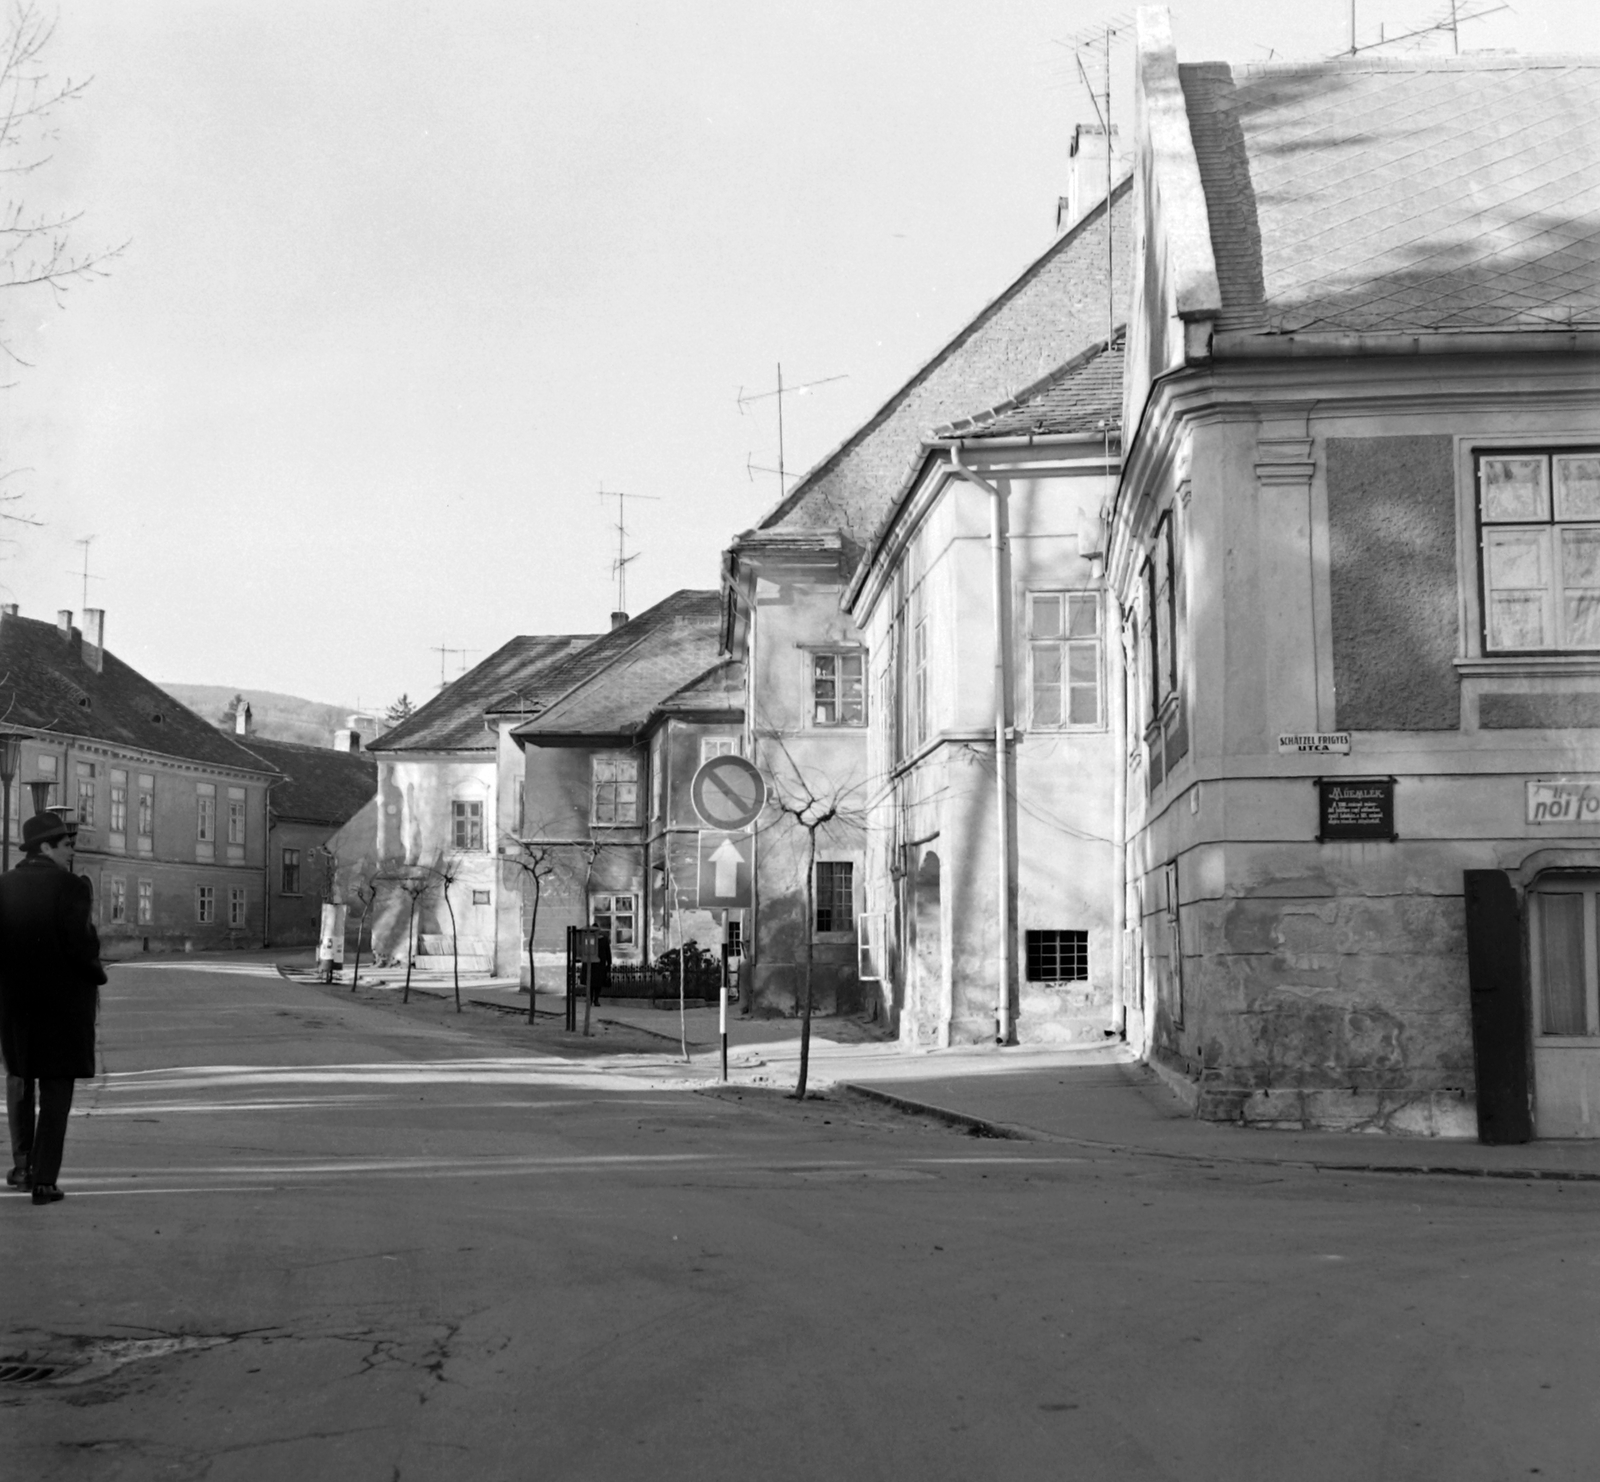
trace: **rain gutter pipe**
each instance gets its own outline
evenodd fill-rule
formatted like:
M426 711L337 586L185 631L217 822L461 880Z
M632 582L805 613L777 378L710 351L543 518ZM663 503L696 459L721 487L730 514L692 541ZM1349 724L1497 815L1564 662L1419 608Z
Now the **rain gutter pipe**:
M1001 1046L1014 1042L1011 1006L1013 939L1011 916L1010 797L1012 791L1010 741L1010 685L1008 603L1010 584L1010 560L1006 498L998 488L983 479L961 462L961 443L956 441L949 448L953 468L960 477L989 494L991 571L994 620L994 739L996 775L997 864L999 940L997 959L996 1040Z

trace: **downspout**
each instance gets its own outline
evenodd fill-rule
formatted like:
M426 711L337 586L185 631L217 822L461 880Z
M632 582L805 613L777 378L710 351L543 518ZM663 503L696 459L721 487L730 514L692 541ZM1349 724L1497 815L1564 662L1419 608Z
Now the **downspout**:
M985 481L962 463L960 443L954 442L949 449L954 470L962 478L989 494L990 502L990 543L994 636L994 739L996 774L997 872L999 924L997 961L996 1040L1001 1046L1015 1042L1011 1008L1013 937L1011 902L1010 826L1009 818L1011 797L1009 619L1010 559L1006 500L1000 489Z

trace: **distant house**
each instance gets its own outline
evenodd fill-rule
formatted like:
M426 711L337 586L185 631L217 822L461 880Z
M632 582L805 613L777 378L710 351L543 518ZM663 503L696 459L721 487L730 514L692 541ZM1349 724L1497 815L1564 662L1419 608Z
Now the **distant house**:
M359 749L359 738L346 730L341 750L245 735L240 742L282 775L268 791L267 903L266 940L270 946L310 945L319 939L321 904L330 900L348 899L349 877L342 869L375 852L377 760ZM336 834L342 837L338 852L330 846ZM364 839L350 826L359 818Z
M1242 66L1178 63L1163 11L1142 11L1138 55L1138 289L1129 325L1125 459L1107 560L1129 655L1127 813L1130 1036L1204 1117L1516 1139L1539 1136L1600 1136L1600 172L1600 62L1580 57L1430 56Z
M506 731L523 758L523 805L508 847L545 856L553 872L542 890L534 945L535 961L552 962L563 949L568 925L598 925L608 932L614 962L642 965L689 938L712 950L723 940L724 923L699 905L696 872L699 824L689 799L689 783L704 757L743 745L742 670L719 651L721 600L717 591L680 591L616 628L568 662L570 684L551 683L548 698ZM524 874L519 915L503 923L525 945L532 902L532 885Z
M876 1008L909 1039L929 1043L994 1034L1015 996L1015 981L997 982L990 950L976 978L964 944L991 924L959 919L951 938L951 903L967 901L965 877L979 866L928 836L896 835L900 857L868 866L867 814L892 786L903 756L881 744L899 726L903 689L884 687L920 658L872 647L846 592L911 477L923 467L935 429L1014 397L1106 338L1128 295L1130 187L1125 177L1106 198L1105 138L1080 129L1074 139L1072 187L1055 240L854 433L804 477L756 527L738 536L724 556L725 645L745 665L750 759L797 798L808 791L841 804L840 816L819 831L812 920L806 918L808 840L792 820L764 828L757 842L752 978L758 1008L794 1013L801 998L807 937L811 943L816 1001L826 1012ZM861 967L858 919L884 924L892 943L905 941L920 910L923 950L935 949L928 912L942 923L933 972L945 986L946 1008L933 1005L930 989L909 983L903 950ZM928 765L995 770L993 726L956 730L953 707L925 737ZM925 655L948 683L957 642L975 641L961 625L972 613L967 593L940 599L939 650ZM931 881L915 899L914 875L938 863L944 904L933 907ZM875 617L884 642L892 629L884 608ZM952 982L963 983L960 1000L949 1000ZM971 501L958 491L950 508Z
M378 760L375 861L384 880L373 916L373 950L380 958L403 961L407 954L424 963L450 964L450 914L456 917L456 948L469 971L495 969L495 923L502 871L498 858L503 817L514 801L502 796L498 728L488 715L489 707L509 694L533 693L542 672L593 643L593 635L527 635L512 639L366 748ZM399 880L442 863L457 877L448 904L437 889L422 897L414 923Z
M32 813L30 782L49 783L49 803L74 809L79 825L76 869L94 885L97 924L106 953L260 947L263 941L266 894L267 793L278 774L270 764L172 698L105 649L105 612L90 608L81 631L64 610L54 625L22 617L13 604L0 609L0 728L23 737L20 770L11 790L12 863L17 862L22 819Z

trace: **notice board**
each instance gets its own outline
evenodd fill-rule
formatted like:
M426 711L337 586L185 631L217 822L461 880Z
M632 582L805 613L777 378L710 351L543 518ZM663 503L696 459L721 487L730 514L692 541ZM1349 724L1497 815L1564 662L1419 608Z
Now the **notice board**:
M1391 778L1317 779L1318 797L1319 841L1377 840L1392 841L1397 838L1394 817L1394 799L1395 779Z

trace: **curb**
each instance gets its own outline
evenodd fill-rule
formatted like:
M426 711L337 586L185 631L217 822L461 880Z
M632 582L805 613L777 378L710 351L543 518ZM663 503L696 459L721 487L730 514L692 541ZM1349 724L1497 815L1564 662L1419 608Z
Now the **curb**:
M837 1087L914 1115L921 1115L994 1139L1052 1142L1100 1152L1156 1158L1208 1166L1220 1164L1302 1170L1331 1173L1387 1174L1545 1182L1600 1183L1600 1171L1520 1168L1489 1168L1429 1163L1403 1164L1340 1162L1311 1158L1271 1158L1165 1150L1072 1137L1022 1125L993 1121L852 1082L836 1082Z

